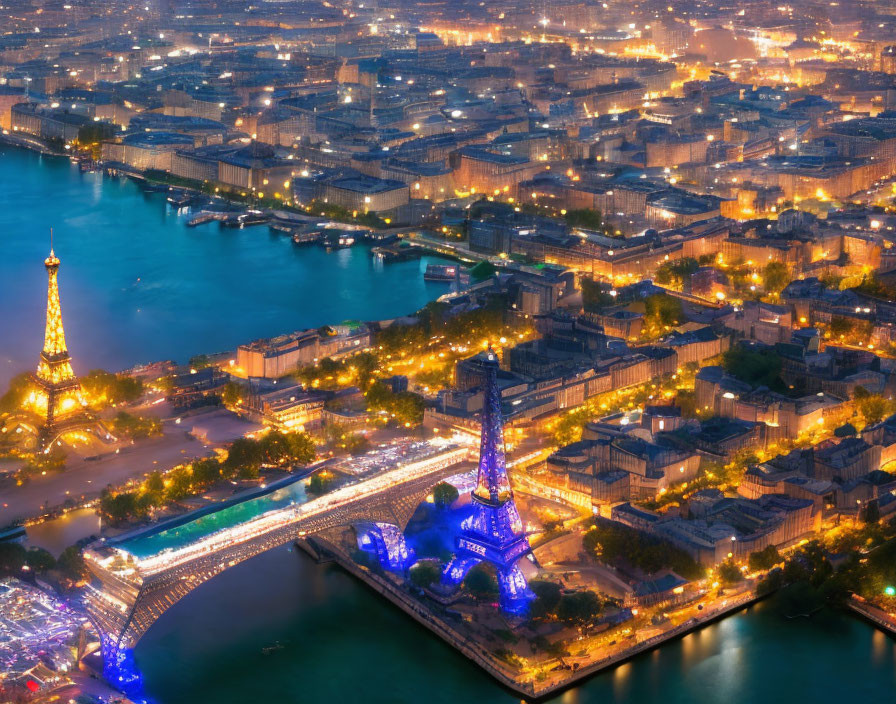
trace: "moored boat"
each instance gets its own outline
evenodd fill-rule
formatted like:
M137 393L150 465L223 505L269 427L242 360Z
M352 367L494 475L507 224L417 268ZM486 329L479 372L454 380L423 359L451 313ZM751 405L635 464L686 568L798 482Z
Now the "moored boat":
M424 280L431 281L448 282L452 282L455 278L457 274L457 265L450 265L428 264L423 276Z
M240 229L249 226L262 224L270 221L270 216L260 211L250 211L240 214L232 214L221 220L221 227L236 228Z

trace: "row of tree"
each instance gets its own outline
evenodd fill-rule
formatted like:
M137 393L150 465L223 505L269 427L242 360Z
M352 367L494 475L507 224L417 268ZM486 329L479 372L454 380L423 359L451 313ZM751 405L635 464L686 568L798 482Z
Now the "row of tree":
M139 399L145 390L141 380L122 374L114 374L97 368L79 379L91 407L98 410L114 404L131 403ZM7 390L0 399L0 413L17 411L21 408L32 385L31 374L22 372L11 379Z
M115 374L99 369L91 371L79 380L87 396L89 402L96 407L104 407L110 405L136 402L143 394L145 389L141 380L127 375Z
M114 523L136 518L143 518L153 510L172 502L180 501L203 491L223 480L257 478L262 468L309 464L316 458L316 449L313 440L305 433L286 433L272 431L257 439L240 438L231 445L227 457L222 461L214 457L197 460L190 464L176 467L165 474L153 472L135 490L115 491L106 490L101 494L99 512Z
M744 382L754 387L765 386L773 390L783 393L788 391L787 385L781 378L783 362L780 356L771 350L754 350L736 343L722 354L722 366L727 373Z

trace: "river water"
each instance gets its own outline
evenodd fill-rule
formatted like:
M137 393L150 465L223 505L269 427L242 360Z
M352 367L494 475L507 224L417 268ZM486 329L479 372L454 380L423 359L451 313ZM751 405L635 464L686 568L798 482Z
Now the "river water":
M164 704L275 702L357 702L367 704L467 704L508 704L519 701L471 663L362 584L333 565L317 565L301 551L280 547L223 573L166 612L139 643L135 652L151 700ZM839 704L852 701L868 704L892 704L896 696L896 648L893 641L855 618L829 611L807 619L786 620L770 600L639 657L552 700L559 703L765 704L788 703ZM270 645L281 648L264 654Z
M328 254L317 248L300 248L260 227L240 231L220 230L215 223L190 230L158 194L145 195L133 184L80 173L65 161L6 149L0 157L0 386L16 371L32 368L42 343L45 287L44 259L50 226L55 228L68 343L79 371L100 367L115 369L163 358L183 360L196 353L227 349L253 338L345 319L379 319L407 313L447 290L445 286L421 281L427 260L375 267L363 246ZM228 570L168 610L137 645L136 659L145 676L147 695L158 704L247 704L252 702L402 704L508 704L519 700L449 647L337 567L315 564L305 554L284 546ZM896 699L896 649L892 640L861 622L840 613L822 613L810 620L787 621L770 600L596 677L554 700L561 703L764 704L810 702L817 704L892 704ZM96 518L81 512L29 531L33 541L56 552L96 529Z
M92 508L81 508L69 512L56 518L26 527L28 545L42 548L47 550L57 557L61 554L64 549L87 537L101 535L102 521Z
M408 314L449 290L448 284L423 281L422 273L433 257L384 265L371 258L368 245L359 245L329 253L317 246L296 247L287 236L272 234L265 225L238 230L222 228L216 223L186 228L187 217L173 211L161 193L144 194L134 182L81 173L66 159L42 156L0 145L0 388L17 372L34 367L43 342L47 276L43 264L49 248L50 227L55 232L55 251L62 261L59 278L67 342L78 374L94 368L121 369L140 363L170 358L184 363L191 355L235 349L238 344L259 338L350 319L377 320Z

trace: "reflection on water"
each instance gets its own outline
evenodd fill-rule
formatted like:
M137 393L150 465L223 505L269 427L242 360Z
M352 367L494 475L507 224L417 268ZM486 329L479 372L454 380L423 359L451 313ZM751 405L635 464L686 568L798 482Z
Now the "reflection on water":
M133 182L81 173L66 159L44 159L24 150L0 148L0 318L4 325L0 356L0 388L18 371L32 368L42 344L46 273L42 264L49 247L49 229L54 227L56 250L62 261L60 280L67 339L78 374L99 367L115 370L150 361L169 359L184 361L194 354L222 351L254 339L346 320L380 320L411 313L450 289L447 283L423 281L420 267L439 258L374 265L366 243L329 253L319 246L296 247L288 237L270 235L266 226L223 230L216 222L188 229L187 218L166 206L164 193L144 194Z
M301 552L280 547L227 571L179 602L157 622L137 647L137 661L145 675L148 692L157 704L242 704L255 701L387 704L512 704L520 700L434 636L334 565L317 565ZM871 627L840 612L826 612L817 618L788 621L779 615L771 600L637 658L556 697L551 704L791 704L893 703L895 644L889 639L880 640ZM265 656L262 649L278 641L285 647ZM884 659L870 656L879 647Z
M92 509L79 509L68 513L58 518L27 527L26 532L29 545L44 548L57 557L66 548L87 537L100 535L101 520Z
M629 661L620 665L612 671L612 682L614 695L618 701L626 701L628 695L630 674L632 665Z
M580 695L581 695L580 689L572 689L567 691L562 694L559 700L560 704L581 704L582 700Z
M891 642L883 632L875 630L872 640L872 656L875 664L880 664L884 662L888 654L888 650L892 650L892 648L887 649L887 645L891 643Z

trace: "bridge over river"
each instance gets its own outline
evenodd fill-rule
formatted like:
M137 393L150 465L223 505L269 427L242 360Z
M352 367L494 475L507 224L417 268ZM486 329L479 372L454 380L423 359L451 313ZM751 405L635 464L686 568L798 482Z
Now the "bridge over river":
M270 549L314 533L340 527L363 526L381 558L397 564L408 554L402 534L416 509L436 484L458 473L460 463L470 458L471 448L453 445L432 448L431 454L336 489L317 498L308 499L301 481L277 484L265 491L231 502L213 510L202 510L152 527L92 545L83 552L86 564L102 585L91 588L86 599L87 614L100 632L105 672L111 683L127 691L139 686L139 676L132 660L133 647L167 609L205 582L229 568Z

